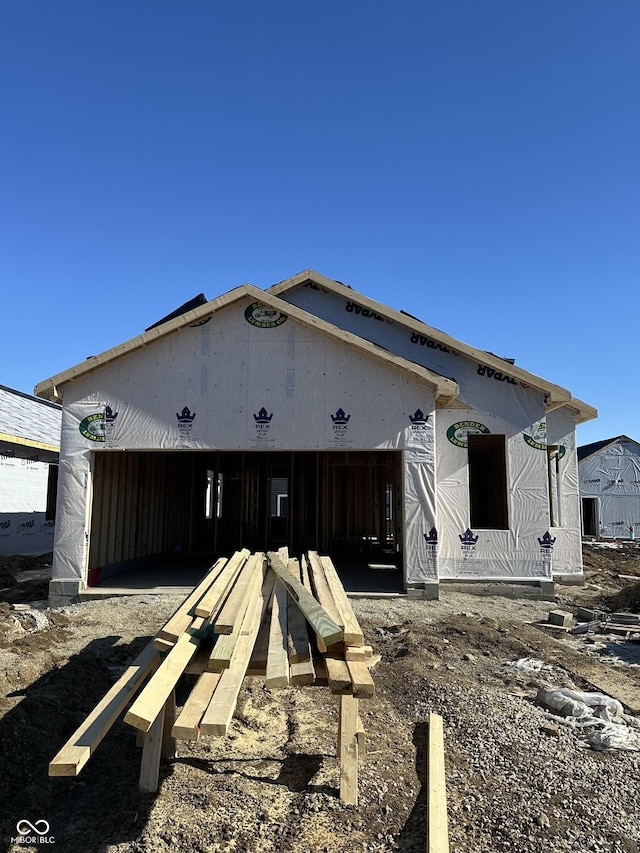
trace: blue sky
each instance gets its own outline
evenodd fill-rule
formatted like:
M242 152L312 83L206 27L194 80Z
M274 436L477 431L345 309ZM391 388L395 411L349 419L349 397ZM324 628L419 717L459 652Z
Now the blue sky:
M600 418L578 428L579 444L626 433L640 441L637 344L640 231L640 4L635 0L434 0L387 2L217 2L213 0L3 0L0 4L0 264L3 307L0 328L0 383L31 393L37 382L131 337L201 291L210 299L246 281L263 288L310 267L482 349L513 358L520 366L565 387L600 411Z

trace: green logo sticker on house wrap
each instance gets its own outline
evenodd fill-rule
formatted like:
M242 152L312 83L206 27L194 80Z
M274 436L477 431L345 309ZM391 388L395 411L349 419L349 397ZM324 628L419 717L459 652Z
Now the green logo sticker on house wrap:
M540 441L537 441L536 438L526 433L521 433L526 444L536 449L544 451L548 449L549 445ZM558 458L562 459L566 452L566 447L563 445L557 445Z
M250 324L260 328L273 328L285 323L289 316L276 309L271 307L260 302L254 302L246 308L244 314L245 318Z
M453 444L462 448L468 448L468 443L467 436L470 434L489 434L490 430L483 424L475 421L462 421L453 424L447 431L447 439Z
M90 441L101 442L105 442L105 431L106 419L104 413L95 413L83 419L79 425L79 430L83 437Z

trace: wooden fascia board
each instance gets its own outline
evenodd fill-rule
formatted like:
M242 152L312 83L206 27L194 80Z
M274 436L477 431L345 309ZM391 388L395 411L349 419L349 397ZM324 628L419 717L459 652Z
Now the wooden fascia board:
M435 389L437 399L454 399L458 392L457 383L375 345L277 297L250 284L244 284L166 323L112 348L38 384L35 390L36 395L47 399L60 398L60 390L63 385L150 344L223 309L246 296L269 305L307 325L316 328L333 338L350 344L356 348L414 374Z
M595 408L576 398L572 398L566 405L576 411L576 417L575 419L577 424L585 423L598 417L598 410Z
M305 270L290 278L271 287L267 292L280 295L307 281L311 281L319 286L358 303L412 330L431 338L481 364L502 371L545 394L545 402L553 408L570 402L573 398L568 390L544 379L485 351L477 349L439 330L370 298L337 281L329 279L313 270Z
M39 441L0 432L0 441L11 443L28 447L43 450L54 453L59 453L60 449L59 445L55 445L42 442Z

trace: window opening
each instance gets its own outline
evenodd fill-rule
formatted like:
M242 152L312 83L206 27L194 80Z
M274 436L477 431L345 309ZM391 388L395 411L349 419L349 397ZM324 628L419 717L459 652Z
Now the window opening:
M508 529L507 479L506 472L506 435L480 435L468 434L469 489L470 493L470 528Z

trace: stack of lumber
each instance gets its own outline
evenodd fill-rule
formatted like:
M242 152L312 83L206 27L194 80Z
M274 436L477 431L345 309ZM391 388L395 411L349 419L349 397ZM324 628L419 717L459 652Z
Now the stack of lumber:
M264 677L267 688L282 688L294 685L325 685L341 699L337 749L341 768L340 794L344 801L356 804L358 752L364 747L364 732L358 710L358 699L374 696L374 684L367 665L372 655L331 560L312 551L296 560L283 548L276 552L251 554L246 548L217 561L50 763L49 776L76 776L126 706L125 722L137 729L143 741L140 789L153 792L157 789L160 758L175 756L176 741L227 735L245 675ZM192 686L185 702L176 714L175 691L180 681Z

